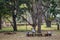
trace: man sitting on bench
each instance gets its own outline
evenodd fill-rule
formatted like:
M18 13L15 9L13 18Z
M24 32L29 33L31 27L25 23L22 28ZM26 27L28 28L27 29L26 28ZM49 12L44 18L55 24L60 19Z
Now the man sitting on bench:
M36 32L34 29L34 28L31 29L33 34L34 33Z
M32 27L31 32L27 32L27 36L34 36L36 31L35 31Z

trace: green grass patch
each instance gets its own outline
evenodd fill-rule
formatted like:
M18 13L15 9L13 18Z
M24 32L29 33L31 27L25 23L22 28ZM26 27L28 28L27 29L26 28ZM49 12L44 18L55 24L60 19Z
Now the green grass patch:
M13 28L11 27L3 27L1 31L0 29L0 32L9 31L13 31Z
M17 26L17 30L20 31L24 31L31 30L32 26L28 25L29 26L23 25L21 26ZM51 25L52 27L51 28L47 27L45 26L47 25L42 25L41 28L41 30L57 30L57 25ZM1 31L0 29L0 32L5 31L13 31L13 28L11 27L3 27ZM37 31L37 26L36 29Z

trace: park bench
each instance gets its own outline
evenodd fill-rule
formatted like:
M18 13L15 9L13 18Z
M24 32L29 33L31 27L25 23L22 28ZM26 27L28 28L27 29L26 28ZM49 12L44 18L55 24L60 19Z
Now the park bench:
M44 37L48 36L52 36L52 33L48 31L49 32L41 33L29 33L28 31L27 35L28 37L39 36L46 36Z

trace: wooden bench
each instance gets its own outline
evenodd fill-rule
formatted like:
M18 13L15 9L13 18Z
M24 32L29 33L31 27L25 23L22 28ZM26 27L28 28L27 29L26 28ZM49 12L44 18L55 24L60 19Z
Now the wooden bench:
M32 34L34 33L28 34L30 33L26 34L26 36L31 37L37 36L41 36L45 37L48 36L52 36L52 34L50 33L36 33Z
M29 37L38 36L42 36L42 33L27 33L26 35Z

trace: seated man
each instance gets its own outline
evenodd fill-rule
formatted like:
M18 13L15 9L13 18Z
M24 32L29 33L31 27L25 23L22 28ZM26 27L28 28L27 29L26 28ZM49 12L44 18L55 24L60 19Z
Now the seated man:
M35 34L34 35L35 31L32 27L31 32L27 32L27 34L26 32L27 36L34 36Z
M46 32L49 34L52 34L51 31Z
M27 32L26 35L29 36L33 36L32 32Z
M34 29L34 28L31 29L33 34L34 33L36 32Z

